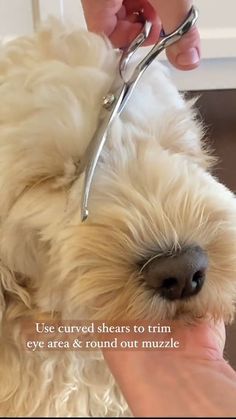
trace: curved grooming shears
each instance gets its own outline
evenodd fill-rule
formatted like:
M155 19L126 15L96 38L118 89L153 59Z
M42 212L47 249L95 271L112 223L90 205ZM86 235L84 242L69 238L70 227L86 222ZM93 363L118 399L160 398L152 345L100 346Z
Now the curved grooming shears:
M132 56L148 37L151 30L152 25L150 22L146 22L142 31L123 53L120 61L119 68L120 76L123 83L120 88L113 93L108 93L103 102L103 106L106 110L106 114L89 145L85 153L85 159L87 163L82 164L85 168L84 186L82 196L81 217L82 221L86 220L89 213L88 208L88 204L91 186L97 164L104 145L107 138L107 134L112 122L116 116L120 115L132 93L138 81L149 66L158 55L165 49L182 38L182 36L188 32L196 22L198 17L198 13L196 9L192 7L185 21L174 31L171 34L162 36L160 41L154 45L154 46L135 68L130 78L126 82L125 77L125 71L129 61Z

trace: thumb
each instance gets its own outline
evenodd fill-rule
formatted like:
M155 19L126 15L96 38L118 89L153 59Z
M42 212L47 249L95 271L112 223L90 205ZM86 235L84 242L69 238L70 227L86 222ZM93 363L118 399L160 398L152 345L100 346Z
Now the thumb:
M195 68L199 65L200 57L200 38L199 33L196 27L193 27L182 39L168 48L167 49L166 54L172 65L181 70L190 70ZM170 1L162 0L149 0L159 15L161 19L164 31L168 34L177 28L184 20L188 14L192 4L191 0L174 0Z
M166 52L168 59L172 65L181 70L190 70L195 68L199 65L200 59L200 39L198 31L196 27L194 27L179 41L168 48Z

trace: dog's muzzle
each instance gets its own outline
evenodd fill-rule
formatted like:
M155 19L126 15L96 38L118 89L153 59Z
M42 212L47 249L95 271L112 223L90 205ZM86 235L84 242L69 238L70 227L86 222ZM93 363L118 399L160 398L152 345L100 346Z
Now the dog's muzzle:
M201 247L197 246L191 246L184 249L180 252L170 256L155 256L149 259L143 266L141 270L143 276L146 282L149 287L155 289L160 296L168 300L176 300L189 298L199 293L204 283L206 271L208 264L208 257Z

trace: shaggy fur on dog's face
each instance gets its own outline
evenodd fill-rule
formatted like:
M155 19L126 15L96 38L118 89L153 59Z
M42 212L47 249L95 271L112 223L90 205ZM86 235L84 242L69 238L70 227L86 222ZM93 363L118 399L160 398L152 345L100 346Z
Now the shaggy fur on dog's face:
M11 362L15 370L21 365L34 370L32 388L38 388L37 377L41 368L31 356L21 358L18 354L17 329L21 318L35 316L39 313L56 311L65 319L142 319L162 320L182 317L189 320L209 316L229 320L232 316L236 290L236 205L234 195L208 173L212 160L201 142L201 130L196 122L192 111L179 94L161 65L155 62L141 80L125 111L114 123L97 168L91 195L89 220L82 224L80 218L81 193L84 177L80 170L80 162L99 122L102 98L111 88L118 58L107 41L96 35L55 28L43 31L34 37L15 40L2 48L0 58L0 261L0 310L2 318L2 360ZM151 257L175 253L189 245L199 245L208 255L209 265L204 286L197 296L181 301L166 301L148 288L140 270L140 264ZM79 414L77 403L70 398L83 374L76 370L78 375L69 368L70 362L63 362L67 369L67 378L58 377L54 360L38 381L43 382L54 371L56 379L55 392L59 397L52 407L47 397L47 385L32 400L40 399L44 408L31 404L26 393L23 405L20 393L20 377L6 387L6 395L0 393L0 398L6 405L4 412L22 414ZM113 391L110 395L110 410L101 407L104 399L92 383L91 403L89 407L84 391L80 407L82 414L120 414L126 410ZM62 393L66 399L68 391L70 404L62 404ZM11 329L11 344L5 343ZM103 401L96 405L94 396ZM43 355L45 369L48 355ZM67 390L62 388L62 381L67 383ZM25 388L30 388L29 380Z

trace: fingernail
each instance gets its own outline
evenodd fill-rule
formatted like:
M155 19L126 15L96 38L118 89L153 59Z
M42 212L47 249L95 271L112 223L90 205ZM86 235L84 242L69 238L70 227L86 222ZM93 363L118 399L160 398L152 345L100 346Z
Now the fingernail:
M200 61L198 52L196 48L190 48L190 49L184 52L185 53L180 53L177 57L176 63L181 66L186 66L196 64Z

